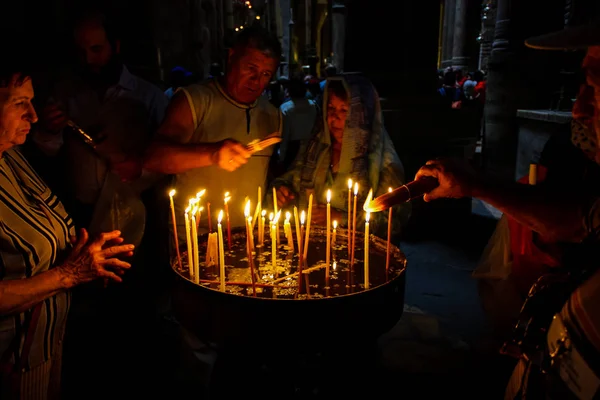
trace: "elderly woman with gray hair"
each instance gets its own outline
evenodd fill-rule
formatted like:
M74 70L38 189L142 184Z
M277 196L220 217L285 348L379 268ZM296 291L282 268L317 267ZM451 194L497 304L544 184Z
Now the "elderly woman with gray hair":
M104 233L92 240L84 229L75 237L73 222L60 201L28 163L19 150L37 117L32 102L34 92L30 76L20 66L10 64L20 59L13 54L4 59L0 68L0 399L59 399L62 342L70 301L69 289L100 278L120 282L120 277L131 265L117 257L132 256L133 246L124 244L119 231Z

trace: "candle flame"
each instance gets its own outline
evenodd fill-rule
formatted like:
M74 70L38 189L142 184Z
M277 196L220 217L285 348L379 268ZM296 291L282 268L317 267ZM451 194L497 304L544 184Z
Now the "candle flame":
M230 193L228 192L226 192L224 196L224 200L225 204L227 204L231 197L230 198Z
M389 187L388 190L389 194L390 193L393 191L392 187Z
M305 221L305 211L302 211L301 214L300 219L301 225L303 225Z
M191 212L191 207L189 206L185 209L184 213L185 211L185 214L189 214L190 210Z
M246 203L245 209L244 212L245 217L248 218L250 214L251 203L249 199Z
M337 229L337 224L338 226L337 220L334 220L333 223L333 229Z
M290 212L286 212L286 214L285 221L288 222L289 222L290 218L291 218L291 214Z
M275 216L273 222L275 224L277 223L281 215L281 210L279 210Z
M266 215L267 211L266 210L262 210L261 213L262 217L264 218Z
M203 207L199 207L199 212L201 212L205 209Z
M275 214L271 213L269 215L269 221L271 221L272 223L274 216L274 215Z
M332 190L328 189L327 194L327 202L330 203L331 199L331 191Z
M358 182L357 182L355 183L354 184L354 195L356 196L358 194L358 190L359 186L358 187Z
M198 202L198 199L196 198L190 198L188 203L190 207L194 207L192 206Z
M169 192L169 196L172 197L175 195L176 191L173 189Z
M373 196L373 191L372 188L369 192L365 202L363 206L363 210L369 212L370 212L369 208L368 207L370 204L372 200Z
M366 223L368 223L370 218L370 213L368 210L366 213L365 219Z
M252 221L252 216L249 216L248 219L248 221L251 225Z
M220 210L219 214L218 215L218 224L221 224L221 222L223 218L223 210Z
M348 179L348 190L351 190L352 188L353 183L352 179Z
M202 190L201 191L197 193L196 197L199 199L205 194L206 190L204 189Z
M333 270L336 270L337 264L337 263L338 262L334 261L332 266Z
M195 216L198 210L198 207L194 207L192 211L192 215Z

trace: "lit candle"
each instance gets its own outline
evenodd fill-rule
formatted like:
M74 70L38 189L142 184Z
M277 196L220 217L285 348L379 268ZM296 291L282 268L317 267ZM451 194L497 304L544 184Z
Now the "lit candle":
M225 292L225 270L224 251L223 236L221 223L223 216L223 211L221 210L218 215L218 238L219 254L220 276L220 287L221 291Z
M189 214L191 210L189 205L184 212L185 220L186 235L187 251L187 256L190 279L193 279L194 275L193 252L192 241L192 237L190 227L190 219Z
M392 207L390 206L388 214L388 221L387 236L386 257L386 274L389 270L390 256L391 233L392 223ZM393 188L389 187L387 192L392 192Z
M298 289L300 294L302 291L302 270L304 262L304 256L303 258L304 250L304 246L306 245L303 240L304 236L304 232L305 228L304 229L305 219L305 211L302 211L300 217L300 241L299 246L302 250L302 252L299 252L299 256L298 279Z
M228 247L231 251L232 246L231 241L231 235L230 218L228 206L228 202L231 198L228 191L225 194L224 201L225 213L227 225L227 230L228 238L227 236L228 243Z
M369 226L370 212L367 211L365 218L365 228L364 251L364 283L365 289L369 289Z
M305 239L303 242L303 260L306 261L307 259L307 254L309 246L309 238L311 221L312 211L313 194L311 193L309 197L308 211L308 215L306 224L306 228Z
M286 217L284 223L284 233L287 240L287 244L288 248L290 248L293 253L294 251L294 246L293 235L290 222L291 214L290 212L286 212Z
M272 220L271 226L271 230L272 252L271 250L272 258L272 262L273 274L277 276L277 237L276 233L278 222L280 215L280 211L277 212Z
M247 256L249 260L252 256L251 252L250 237L251 225L248 225L248 221L250 220L250 211L251 205L250 200L248 200L245 207L244 212L246 223L246 228L247 244L248 242L247 249Z
M248 214L250 214L250 200L248 200L246 206L245 211L246 221L247 243L247 248L248 262L250 270L252 286L253 290L253 296L256 297L256 292L255 281L253 260L252 251L252 245L253 241L252 232L252 217Z
M261 213L261 220L259 224L260 232L259 231L260 236L259 241L261 246L264 246L264 239L265 221L265 217L267 212L266 210L262 210Z
M354 199L352 223L352 233L351 256L351 260L350 267L352 268L354 264L355 247L356 231L356 216L357 202L358 186L358 182L354 183Z
M193 275L195 283L199 283L199 255L198 240L196 218L195 216L198 211L197 205L191 212L192 223L191 221L192 241L193 263L194 267L194 271Z
M329 188L327 191L327 217L326 230L327 228L326 237L326 279L329 280L330 270L330 265L331 243L331 219L330 221L331 215L330 207L331 195L331 191Z
M176 192L174 189L169 192L170 204L171 211L172 217L173 230L174 240L176 251L178 262L179 269L182 270L182 262L179 247L177 229L175 210L173 196L174 196Z
M335 247L336 240L337 224L337 220L334 220L333 223L333 229L332 242L332 246Z
M259 185L258 190L257 205L255 209L255 212L253 218L253 224L257 222L259 219L260 214L262 209L262 199L261 188ZM254 229L254 225L251 226L251 230L253 233Z
M208 225L208 229L210 234L212 231L212 224L211 207L210 209L211 203L209 202L207 202L207 209Z
M351 200L351 192L353 184L352 179L348 179L348 203L347 207L348 209L347 214L348 214L347 218L347 223L348 245L348 251L352 250L351 249L351 230L352 226L351 221L352 221L351 216L352 209Z

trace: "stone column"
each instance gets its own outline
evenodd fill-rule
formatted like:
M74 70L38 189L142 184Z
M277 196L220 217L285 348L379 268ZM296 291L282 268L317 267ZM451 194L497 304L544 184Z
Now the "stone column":
M346 43L345 42L346 19L347 11L346 6L343 4L334 2L332 9L332 25L333 59L333 64L336 66L338 73L344 72L344 56Z
M507 179L515 180L516 157L518 138L516 119L518 89L516 83L518 69L515 63L515 55L510 42L510 0L498 0L496 11L496 21L494 39L488 65L486 100L484 113L485 123L485 132L483 142L483 152L482 156L485 169L492 174Z
M454 19L454 9L455 5L454 0L445 0L444 5L443 35L442 54L442 65L440 65L444 68L452 65L452 51Z
M465 53L467 21L467 0L456 0L454 23L454 31L452 51L452 66L458 69L467 69L469 59Z
M486 0L483 5L481 29L480 36L479 35L480 50L478 68L480 70L487 71L488 61L492 49L492 45L494 37L494 29L496 18L495 16L496 0Z
M224 9L225 25L225 29L228 30L232 31L234 28L233 4L232 0L223 0L224 2Z

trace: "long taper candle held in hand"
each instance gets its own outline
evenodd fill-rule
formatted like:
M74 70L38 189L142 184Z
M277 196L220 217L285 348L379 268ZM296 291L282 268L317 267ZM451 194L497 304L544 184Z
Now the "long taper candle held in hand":
M221 222L223 217L223 211L221 210L218 215L218 238L219 256L220 278L220 287L221 291L225 292L225 267L224 250L223 235Z
M225 215L227 224L227 232L228 248L230 251L232 247L231 240L231 234L230 217L229 212L228 203L231 198L229 192L226 192L224 198Z
M327 228L326 237L326 283L327 287L329 282L328 282L330 274L330 265L331 243L331 214L330 207L331 195L331 191L329 188L327 191L327 215L326 230Z
M395 189L391 192L386 193L378 197L371 201L367 208L371 212L377 212L385 210L394 205L406 202L420 197L439 186L438 180L432 177L423 177L411 182L410 182Z
M182 263L180 251L179 247L178 238L176 218L175 211L174 202L173 198L176 192L173 188L169 193L171 213L172 215L173 232L174 238L174 243L176 250L176 254L177 256L179 269L182 270Z

